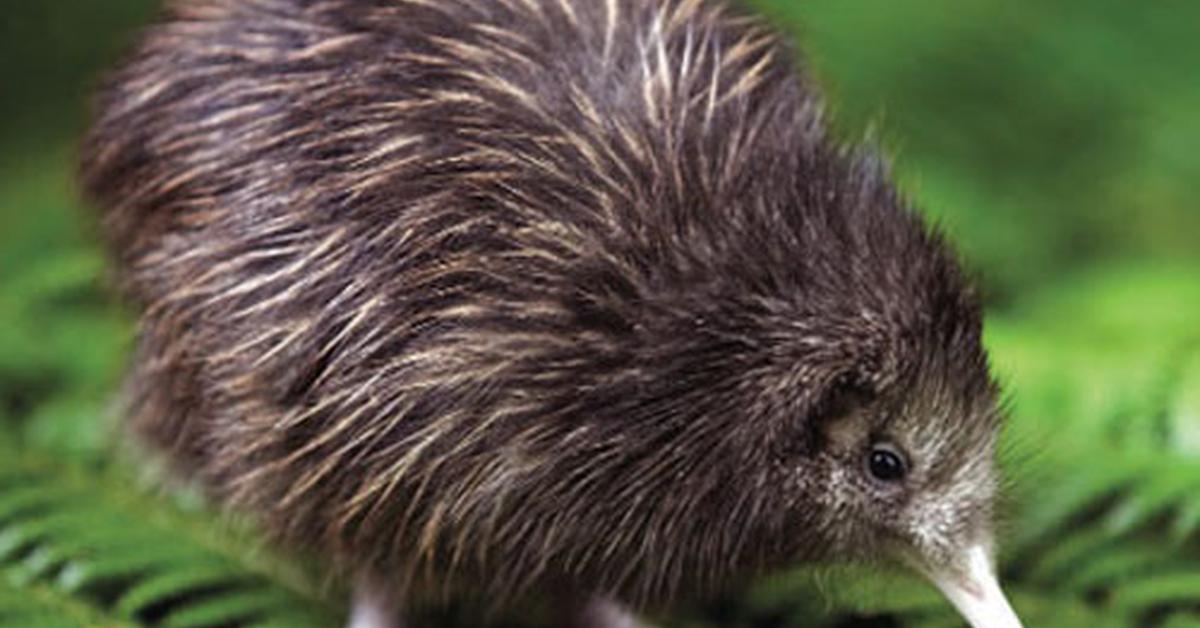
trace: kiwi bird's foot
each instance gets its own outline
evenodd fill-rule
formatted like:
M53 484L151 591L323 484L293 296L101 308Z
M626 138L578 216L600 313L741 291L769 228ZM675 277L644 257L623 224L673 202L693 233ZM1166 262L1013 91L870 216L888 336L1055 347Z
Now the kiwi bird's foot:
M348 628L404 628L405 624L398 609L399 605L393 600L372 587L360 584L356 589L349 620L347 624Z
M572 628L653 628L638 618L635 613L620 603L604 597L590 596L573 602L569 611L570 615L568 625Z

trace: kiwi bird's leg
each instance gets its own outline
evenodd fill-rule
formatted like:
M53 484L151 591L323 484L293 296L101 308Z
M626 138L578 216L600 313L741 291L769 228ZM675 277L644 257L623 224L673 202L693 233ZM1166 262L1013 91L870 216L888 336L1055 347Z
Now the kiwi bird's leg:
M366 582L360 581L355 588L354 596L348 628L404 628L405 623L402 619L400 611L401 604L392 596L387 595L378 588Z
M619 603L606 597L596 596L587 596L570 599L567 604L567 624L573 628L650 628L649 624L643 622L631 610Z
M969 547L961 552L954 563L940 569L925 569L926 575L959 611L973 628L1021 628L1020 621L1000 588L987 547L981 543Z

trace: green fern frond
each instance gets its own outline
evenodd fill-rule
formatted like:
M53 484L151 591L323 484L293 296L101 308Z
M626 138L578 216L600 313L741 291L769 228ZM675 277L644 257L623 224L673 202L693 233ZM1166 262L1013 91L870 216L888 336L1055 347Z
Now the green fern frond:
M93 473L66 465L37 462L6 448L0 460L0 570L5 588L0 593L0 626L223 626L262 623L293 626L330 626L339 623L339 609L324 602L319 590L269 562L246 541L202 513L189 514L145 496L118 472L106 469Z
M129 628L135 624L121 621L66 593L59 591L48 585L17 585L10 582L4 573L0 570L0 625L17 627L44 628L75 628L80 627Z

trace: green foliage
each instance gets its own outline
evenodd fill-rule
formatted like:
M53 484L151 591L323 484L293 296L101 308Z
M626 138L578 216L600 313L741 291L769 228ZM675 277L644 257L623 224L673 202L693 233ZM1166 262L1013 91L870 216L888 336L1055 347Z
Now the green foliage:
M286 568L249 543L244 533L228 525L217 525L207 512L184 509L167 499L153 499L122 470L75 464L58 459L35 458L3 445L0 466L0 626L216 626L220 625L273 626L329 626L338 622L338 614L294 568Z
M101 418L105 404L117 386L130 333L129 322L117 306L105 281L105 264L97 245L86 236L87 217L76 209L76 203L64 181L66 159L57 151L32 163L10 168L0 183L0 420L11 418L10 427L29 439L27 443L77 456L97 454L107 422Z
M1172 0L1160 3L1111 0L751 0L803 39L813 69L827 86L838 121L849 137L859 137L866 126L896 155L895 170L925 211L939 218L987 280L992 296L1006 302L1031 283L1043 283L1054 273L1118 256L1196 259L1200 217L1194 202L1200 194L1200 162L1193 151L1200 141L1200 82L1193 79L1200 60L1194 24L1200 23L1200 3Z
M94 86L98 66L114 59L126 46L131 27L146 21L159 3L155 0L117 0L102 2L87 0L65 0L50 2L28 2L21 0L0 0L0 11L5 16L0 22L0 86L0 134L10 146L19 145L26 150L35 150L48 139L67 139L82 129L89 90Z

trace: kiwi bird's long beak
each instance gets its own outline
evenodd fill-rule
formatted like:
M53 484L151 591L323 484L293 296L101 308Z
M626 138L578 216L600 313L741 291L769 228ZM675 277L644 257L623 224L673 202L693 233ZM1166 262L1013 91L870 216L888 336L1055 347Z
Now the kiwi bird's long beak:
M929 577L945 596L958 610L973 628L1021 628L1021 622L1001 590L987 550L984 545L975 545L968 548L958 559L958 563L949 569L929 573Z

